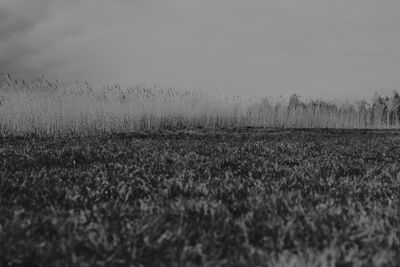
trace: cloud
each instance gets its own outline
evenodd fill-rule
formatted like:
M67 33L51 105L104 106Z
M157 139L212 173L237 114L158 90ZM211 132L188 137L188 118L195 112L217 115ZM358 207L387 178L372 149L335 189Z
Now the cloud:
M324 2L317 0L296 1L292 0L269 1L251 0L244 2L240 0L134 0L0 0L0 68L28 76L44 74L66 80L87 80L94 83L115 82L126 84L141 82L175 87L211 90L218 89L227 93L245 92L255 95L274 95L296 93L304 95L331 96L372 95L374 90L387 88L389 92L400 85L398 74L400 70L400 33L398 28L400 17L396 15L400 2L389 0L378 4L373 0L364 0Z
M36 72L24 64L31 56L41 51L41 49L30 42L29 38L37 26L46 22L50 15L51 6L53 2L49 0L42 0L18 1L5 0L0 3L0 69L8 71L14 71L22 73L32 73Z
M32 76L39 75L50 72L55 67L59 67L68 64L68 58L60 58L57 54L63 54L64 44L70 42L71 39L83 38L81 35L90 35L101 27L101 13L96 14L98 4L104 13L108 10L103 6L105 5L112 7L115 5L121 5L122 2L116 1L111 4L103 1L50 0L3 0L0 4L0 69L17 73L23 76Z
M1 3L0 8L0 39L3 41L9 38L13 35L17 35L25 32L35 27L39 23L45 19L46 12L51 1L47 0L15 1L7 0Z

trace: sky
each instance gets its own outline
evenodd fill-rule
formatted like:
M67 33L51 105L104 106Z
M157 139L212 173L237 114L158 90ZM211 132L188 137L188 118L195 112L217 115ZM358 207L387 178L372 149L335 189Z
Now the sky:
M371 98L375 92L389 94L400 87L400 1L394 0L245 0L21 0L0 0L0 70L11 72L22 77L32 77L44 75L50 79L56 78L65 81L87 81L95 85L119 83L124 86L142 83L167 87L205 91L218 91L224 94L243 94L251 96L288 96L294 93L305 96L346 99Z

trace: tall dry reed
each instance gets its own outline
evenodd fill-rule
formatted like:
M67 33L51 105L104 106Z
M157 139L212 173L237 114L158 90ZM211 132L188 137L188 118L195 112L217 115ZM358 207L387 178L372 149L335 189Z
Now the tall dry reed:
M368 104L315 101L302 101L295 95L288 99L283 99L274 100L270 98L259 99L240 97L228 97L217 94L207 94L199 92L151 87L141 84L133 87L123 88L117 85L109 85L98 88L93 88L87 83L78 83L70 84L48 81L44 77L29 81L14 79L8 75L0 86L0 130L3 135L10 134L44 134L48 135L87 134L140 131L144 130L209 128L254 126L255 127L290 127L313 128L358 128L391 127L399 125L397 115L390 121L381 118L390 118L389 111L375 105Z

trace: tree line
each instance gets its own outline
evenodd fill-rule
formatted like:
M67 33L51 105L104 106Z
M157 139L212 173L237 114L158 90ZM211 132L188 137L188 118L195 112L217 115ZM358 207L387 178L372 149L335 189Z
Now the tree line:
M312 112L329 113L356 113L364 126L388 126L388 127L400 125L400 96L397 91L393 91L393 96L381 96L376 93L370 103L364 100L355 102L356 103L351 104L347 102L330 102L322 100L317 100L303 101L297 94L293 94L289 99L288 110L290 112L308 111Z

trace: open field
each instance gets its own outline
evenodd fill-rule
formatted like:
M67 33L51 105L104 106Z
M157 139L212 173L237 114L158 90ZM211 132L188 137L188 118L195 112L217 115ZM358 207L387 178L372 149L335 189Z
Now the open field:
M7 136L0 139L0 266L130 266L202 266L400 266L400 132L391 130L274 130L249 128L232 130L205 130L122 134L116 135L45 137L33 136L23 137Z

